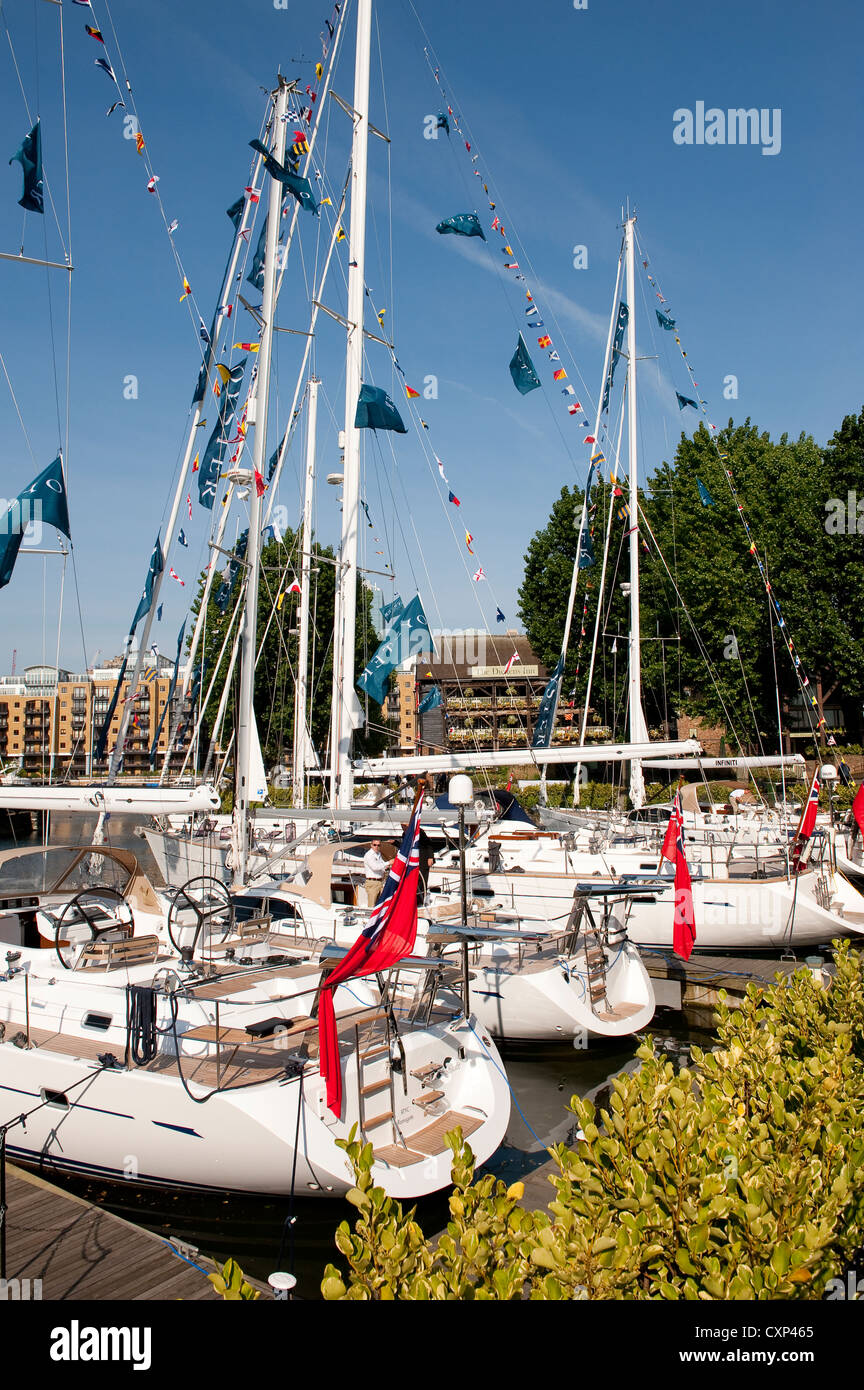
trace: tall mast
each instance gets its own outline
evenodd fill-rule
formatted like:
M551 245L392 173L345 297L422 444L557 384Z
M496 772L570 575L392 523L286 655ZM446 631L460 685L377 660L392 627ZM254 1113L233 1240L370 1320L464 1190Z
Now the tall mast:
M242 884L245 879L248 844L247 824L250 790L250 754L256 737L253 705L261 535L261 501L255 481L256 474L263 479L266 453L278 242L280 230L283 185L271 175L270 182L262 306L262 325L255 396L250 400L247 418L254 425L253 478L249 501L249 523L246 557L246 593L241 638L237 725L235 791L234 805L235 883ZM289 85L280 74L274 109L272 155L280 165L284 162Z
M369 95L372 0L358 0L353 118L354 122L351 169L350 254L348 291L342 540L336 590L334 633L334 661L330 753L331 757L331 806L349 807L353 797L353 777L350 761L352 735L359 722L359 704L354 687L356 619L360 437L355 421L361 385L364 336L365 252Z
M309 739L307 721L307 689L312 523L312 506L314 489L318 390L320 381L314 376L309 379L303 521L301 536L301 579L298 662L295 703L293 772L293 806L303 806L306 767L308 763Z
M648 731L642 707L639 572L637 414L636 401L635 257L634 244L635 215L625 221L625 250L627 301L629 308L627 331L628 353L627 390L629 463L630 540L630 596L629 675L629 734L631 744L648 742ZM636 760L631 762L630 783L630 798L634 807L639 808L644 802L645 790L641 762Z
M175 535L181 507L188 489L188 471L193 452L198 443L198 431L207 398L206 384L203 399L195 404L180 472L164 537L163 555L166 562ZM166 572L164 567L154 578L151 606L142 621L135 664L128 686L130 692L135 690L149 650L151 628L159 605L160 590ZM122 707L117 737L109 762L106 784L111 785L115 779L120 767L128 724L133 712L134 702L128 699ZM247 200L220 293L219 306L224 304L232 284L243 241L242 233L246 230L252 204ZM221 321L221 316L217 321L213 342L207 344L204 356L205 379L208 384L216 350ZM190 658L183 682L183 696L187 691L192 663ZM261 156L257 158L253 179L255 185L261 166ZM207 601L206 592L199 615L199 622L203 622ZM170 752L170 747L162 769L164 777Z

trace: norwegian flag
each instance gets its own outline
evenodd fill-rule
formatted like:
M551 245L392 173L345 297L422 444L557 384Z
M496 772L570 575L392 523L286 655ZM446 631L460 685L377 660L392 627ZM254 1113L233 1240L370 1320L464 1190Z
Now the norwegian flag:
M661 852L660 866L665 858L675 866L675 902L673 926L673 952L685 960L689 959L696 938L695 921L692 893L692 884L686 857L683 823L683 816L679 792L676 793Z
M414 808L396 856L390 867L384 887L365 928L343 959L327 977L321 989L319 1003L319 1070L326 1083L328 1108L338 1117L342 1107L342 1081L335 1013L333 998L336 987L349 979L376 973L387 969L412 951L415 942L417 925L417 890L419 874L419 858L418 843L423 795L422 785L416 796Z
M793 842L791 850L792 871L798 873L802 867L801 856L814 830L818 811L818 800L820 788L818 766L814 774L807 800Z

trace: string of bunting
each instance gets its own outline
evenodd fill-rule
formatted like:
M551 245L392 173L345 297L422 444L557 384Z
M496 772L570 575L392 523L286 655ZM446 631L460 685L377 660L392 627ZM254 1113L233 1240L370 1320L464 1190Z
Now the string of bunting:
M749 553L754 559L775 620L791 660L808 715L811 708L816 712L816 733L818 737L827 737L827 746L836 746L836 739L827 732L827 721L819 712L818 702L810 687L810 682L789 632L785 617L768 576L736 485L731 466L730 455L721 448L716 426L708 418L707 403L699 394L700 388L687 352L683 346L676 320L668 312L669 302L664 295L657 279L650 271L648 258L643 258L642 263L648 282L652 285L655 296L663 307L655 310L659 325L663 330L672 334L697 395L695 399L676 392L679 409L693 408L702 414L708 427L709 435L746 536ZM713 505L713 500L704 484L697 480L703 506Z
M437 115L438 129L444 129L449 139L451 128L457 134L472 167L472 175L479 180L492 216L489 223L490 232L498 234L504 243L499 248L504 257L503 268L513 274L514 279L525 285L524 334L520 329L516 352L510 364L510 373L517 390L523 395L541 385L524 335L536 336L537 347L545 352L551 368L552 381L562 394L567 414L588 431L582 438L584 445L593 446L598 441L591 431L591 423L565 368L551 335L547 332L544 318L534 292L521 268L490 193L488 176L479 168L480 157L461 126L459 117L448 98L442 82L440 68L434 64L427 47L424 54L446 109ZM458 214L438 224L438 232L487 238L476 214Z

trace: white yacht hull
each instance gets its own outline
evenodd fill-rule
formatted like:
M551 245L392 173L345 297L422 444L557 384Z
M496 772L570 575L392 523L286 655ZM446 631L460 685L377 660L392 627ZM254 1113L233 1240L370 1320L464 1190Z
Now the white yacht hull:
M696 929L696 950L719 953L778 950L822 945L837 937L864 935L864 918L859 922L850 902L847 917L820 904L814 895L816 875L804 874L797 885L784 879L751 881L693 879L693 898ZM474 869L468 889L521 914L564 926L572 907L577 876L557 873L491 873ZM672 950L674 898L674 880L671 876L661 883L652 883L645 889L645 901L633 901L627 923L628 938L639 946ZM820 875L822 901L843 909L837 875ZM453 874L433 869L429 887L452 887ZM606 881L611 888L618 886L618 880L595 874L582 880L597 889Z

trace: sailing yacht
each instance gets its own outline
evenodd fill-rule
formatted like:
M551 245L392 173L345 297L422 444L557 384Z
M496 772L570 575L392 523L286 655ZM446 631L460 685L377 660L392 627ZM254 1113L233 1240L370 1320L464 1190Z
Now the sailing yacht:
M23 1162L138 1184L229 1191L343 1193L353 1184L353 1171L338 1143L356 1129L373 1147L375 1181L398 1197L413 1198L449 1185L451 1155L444 1136L459 1126L482 1163L501 1143L509 1117L509 1087L492 1039L457 997L440 996L448 965L430 958L401 962L398 1011L394 1002L396 978L383 968L371 983L361 976L327 986L329 940L287 941L265 913L235 929L234 911L208 889L194 897L188 890L166 913L133 856L96 844L89 848L49 848L0 856L0 937L8 947L0 989L0 1124L9 1130L8 1148ZM268 145L258 144L270 177L257 371L246 422L255 426L252 469L235 469L232 486L264 477L289 85L282 77L268 102ZM249 488L249 527L241 636L234 808L235 884L242 888L247 877L249 806L261 797L253 703L263 487ZM368 123L368 60L372 4L361 0L358 9L354 176L357 180ZM316 1054L319 1001L327 990L334 991L336 1064L344 1078L340 1105L333 1102ZM210 789L183 800L168 789L146 789L148 809L213 808ZM122 720L101 809L134 810L126 789L112 786L123 744ZM62 789L64 807L93 811L93 789ZM151 565L144 616L151 618L162 572ZM352 226L364 218L365 186L354 184ZM174 947L173 938L190 912L195 921L191 941ZM204 382L215 372L215 333L204 357ZM190 443L175 500L188 486ZM416 982L409 992L403 979L410 969Z
M413 1198L448 1186L451 1156L443 1135L460 1125L483 1162L500 1145L510 1113L507 1079L489 1034L463 1013L457 995L446 1002L425 987L429 978L446 973L441 962L419 960L412 965L418 1006L408 1013L404 980L408 967L380 985L354 978L334 991L339 1060L345 1080L340 1114L329 1109L324 1078L319 1074L317 1000L328 967L324 942L287 940L266 913L238 924L213 898L183 899L182 910L167 920L152 887L131 852L102 847L11 850L0 855L0 935L7 969L0 975L0 1124L7 1128L7 1150L17 1161L43 1170L92 1176L134 1186L243 1193L340 1195L353 1185L353 1171L338 1143L355 1127L373 1145L375 1181L394 1196ZM191 914L196 920L195 945L175 950L168 934L182 935Z

